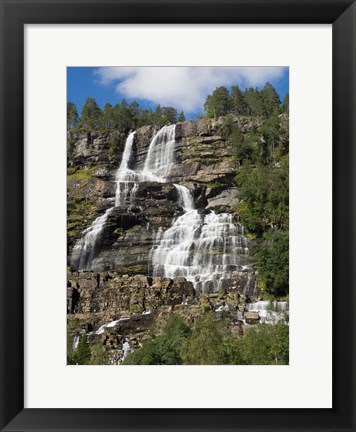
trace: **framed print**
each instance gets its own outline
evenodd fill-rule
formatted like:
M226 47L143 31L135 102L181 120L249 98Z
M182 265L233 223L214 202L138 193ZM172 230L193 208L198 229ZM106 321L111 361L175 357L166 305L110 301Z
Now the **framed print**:
M2 1L1 6L1 324L1 430L292 430L355 431L354 246L355 3L351 1L218 2L64 1Z

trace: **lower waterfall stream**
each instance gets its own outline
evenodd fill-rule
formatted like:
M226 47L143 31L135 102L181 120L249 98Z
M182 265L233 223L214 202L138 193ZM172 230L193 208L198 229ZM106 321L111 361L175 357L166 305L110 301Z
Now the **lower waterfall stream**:
M189 190L185 186L175 184L183 208L185 213L179 217L168 230L159 232L157 237L158 245L151 252L151 259L154 276L165 276L171 278L181 276L192 282L195 288L202 292L211 291L220 291L223 280L231 278L233 271L243 270L244 255L248 254L247 240L243 235L243 227L235 222L233 215L225 213L217 214L213 212L206 215L201 214L195 209L193 198Z

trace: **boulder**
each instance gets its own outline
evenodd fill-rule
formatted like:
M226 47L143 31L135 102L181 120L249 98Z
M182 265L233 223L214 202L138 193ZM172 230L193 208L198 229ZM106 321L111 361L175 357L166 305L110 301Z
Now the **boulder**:
M245 320L247 324L258 324L260 320L260 317L258 312L256 311L250 311L245 313Z

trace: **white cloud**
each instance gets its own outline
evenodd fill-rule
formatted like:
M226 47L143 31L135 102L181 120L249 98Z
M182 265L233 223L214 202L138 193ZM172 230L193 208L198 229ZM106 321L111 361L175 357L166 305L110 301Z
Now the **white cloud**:
M202 110L206 97L210 93L218 86L228 86L236 84L242 87L251 86L262 86L268 81L272 82L282 78L285 68L281 67L104 67L98 69L96 73L100 83L105 84L117 83L116 91L124 97L147 100L159 104L172 106L187 113Z

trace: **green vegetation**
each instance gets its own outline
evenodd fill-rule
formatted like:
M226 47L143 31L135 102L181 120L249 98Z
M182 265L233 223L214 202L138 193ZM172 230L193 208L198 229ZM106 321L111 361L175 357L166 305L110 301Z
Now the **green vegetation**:
M216 365L223 364L238 365L276 365L289 364L289 327L283 324L271 325L260 325L250 329L243 337L235 337L226 321L214 321L211 313L204 316L197 318L191 330L180 317L173 315L166 324L161 335L146 341L142 348L130 353L122 364L131 365L135 364L142 365Z
M67 338L67 365L103 365L109 363L109 357L108 352L105 346L99 341L90 345L86 335L81 335L77 349L73 350L73 341L72 337L68 333Z
M209 117L215 105L215 109L228 106L228 110L219 111L225 113L263 115L264 119L262 125L258 128L251 128L248 133L243 133L234 120L231 114L225 116L222 131L227 139L227 144L233 146L235 158L239 163L239 169L235 178L235 182L238 187L240 203L236 210L242 223L246 229L246 235L253 240L251 250L258 276L259 286L268 294L278 298L288 296L289 286L289 165L289 139L288 114L289 95L286 96L281 107L278 95L269 83L261 91L249 89L242 93L237 86L232 88L231 95L221 90L207 99L208 108L207 113ZM220 102L223 97L225 102ZM225 104L229 101L230 105Z
M146 342L143 348L135 351L129 354L122 364L130 365L134 364L147 365L179 365L183 364L183 360L181 356L181 349L183 341L188 337L190 330L183 320L177 316L173 315L168 321L163 329L163 334Z
M280 113L283 108L284 113L288 110L289 96L283 103L282 109L278 94L274 88L270 83L267 83L260 92L257 88L247 88L243 93L238 86L232 86L230 93L226 87L219 87L214 90L212 94L207 97L204 107L207 118L214 118L230 114L253 116L269 116L273 114Z
M150 109L141 109L140 105L134 101L129 103L124 99L114 106L108 103L104 107L102 111L94 98L87 98L82 110L81 117L78 116L76 105L72 102L67 102L67 130L76 130L92 132L93 131L114 130L127 134L130 130L134 130L142 126L155 124L161 126L186 120L183 110L179 115L176 109L172 107L162 107L158 104L154 110ZM113 152L114 143L109 148Z
M79 121L79 119L77 109L75 104L71 102L68 102L67 105L67 130L77 128Z
M92 177L94 173L100 166L98 165L90 168L78 169L77 169L73 172L72 168L68 168L67 173L67 179L70 180L83 180L92 178Z
M69 341L67 345L67 365L85 365L90 364L91 354L91 349L86 334L80 337L78 346L76 350L73 350L70 344L72 342L70 337L67 337Z

